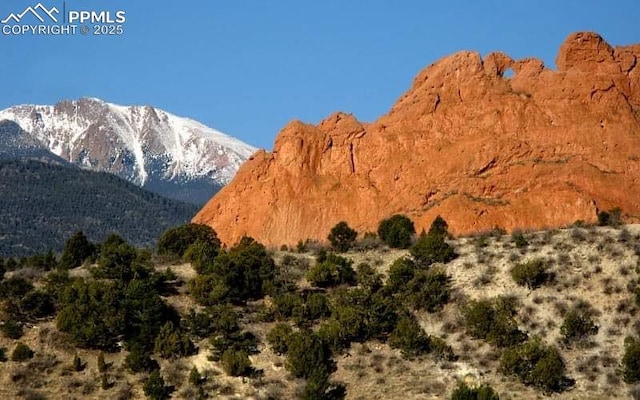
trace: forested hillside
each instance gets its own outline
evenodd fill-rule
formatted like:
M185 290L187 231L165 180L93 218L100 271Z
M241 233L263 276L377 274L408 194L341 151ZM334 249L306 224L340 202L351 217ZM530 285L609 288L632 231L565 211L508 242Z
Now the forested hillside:
M0 160L0 256L21 256L48 250L61 250L61 245L75 232L81 230L92 240L103 241L111 232L117 232L128 241L138 246L151 246L162 231L171 226L186 222L198 210L195 206L168 199L146 191L129 182L108 173L98 173L31 160Z

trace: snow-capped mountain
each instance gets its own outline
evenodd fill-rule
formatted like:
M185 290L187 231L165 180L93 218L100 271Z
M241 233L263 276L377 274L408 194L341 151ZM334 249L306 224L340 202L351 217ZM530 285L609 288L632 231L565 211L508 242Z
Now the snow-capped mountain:
M193 120L179 117L151 106L121 106L93 98L82 98L76 101L64 100L53 106L29 105L19 105L0 111L0 121L7 120L17 123L24 132L31 136L29 140L38 142L43 148L64 159L83 168L115 174L148 189L170 197L200 204L208 200L217 189L230 181L242 163L255 151L253 147Z

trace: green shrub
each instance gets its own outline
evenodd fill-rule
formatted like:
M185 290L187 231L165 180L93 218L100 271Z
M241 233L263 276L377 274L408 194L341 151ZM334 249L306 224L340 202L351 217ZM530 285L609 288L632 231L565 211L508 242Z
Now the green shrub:
M456 361L458 358L454 352L452 347L446 343L444 339L437 337L430 336L429 340L430 342L429 344L431 353L439 360L446 361Z
M333 248L337 251L341 252L345 252L349 250L353 245L357 237L357 231L349 227L345 221L341 221L331 229L330 233L327 237Z
M335 319L329 319L320 325L317 334L323 343L329 348L332 353L339 353L350 346L351 339L343 329L339 321Z
M530 289L535 289L545 283L549 280L549 275L547 272L547 267L545 261L540 259L536 259L523 263L517 263L511 270L512 277L516 283L522 286L526 286Z
M117 346L118 337L124 333L126 326L126 313L122 304L122 293L113 282L90 281L92 282L76 281L65 290L62 299L61 309L57 317L57 328L63 332L68 333L75 344L81 347L89 347L106 350L114 350Z
M475 238L473 242L476 249L480 249L485 248L489 245L489 236L486 234L481 234Z
M423 309L429 312L434 312L442 308L449 301L451 289L451 278L440 268L434 268L432 269L419 271L407 285L403 295L412 308Z
M152 273L153 266L150 259L150 252L139 251L116 234L111 234L102 245L100 251L100 255L97 260L98 267L91 271L94 277L101 279L109 279L118 280L122 282L128 282L134 279L144 279L149 277Z
M274 309L274 315L277 320L286 320L291 319L295 315L301 315L304 307L304 299L300 294L294 293L283 293L272 298Z
M130 350L129 354L125 358L125 364L128 369L135 373L144 372L151 372L160 369L159 363L151 358L151 353L137 346L133 346Z
M196 386L201 386L204 381L203 377L198 370L195 366L191 369L188 380L191 385Z
M446 242L444 234L439 234L437 229L426 235L421 235L416 242L410 248L410 253L417 265L424 267L428 267L432 264L437 262L444 263L448 263L457 257L454 248Z
M211 330L212 333L230 335L239 332L240 328L239 324L240 316L230 305L217 305L207 308L207 312L212 321ZM209 334L204 336L210 336Z
M622 360L623 377L625 382L629 384L640 382L640 338L628 336L630 337L625 338L624 354Z
M221 363L224 371L230 376L249 376L252 372L251 362L246 351L229 348L222 354Z
M395 328L399 319L400 307L396 300L393 297L387 296L380 292L376 292L369 295L364 305L367 309L366 314L366 330L368 339L377 339L384 340Z
M11 278L6 279L0 283L0 298L19 301L28 293L35 289L34 288L33 284L27 280L21 277L16 276L12 276Z
M621 225L623 221L622 220L622 210L617 207L607 211L602 211L598 212L597 217L599 226L609 226L616 227Z
M101 374L101 386L102 390L107 390L111 388L112 387L112 383L110 383L108 377L106 373L102 373L104 374Z
M253 333L246 331L238 331L236 332L213 336L209 340L212 347L210 358L216 361L220 360L225 352L230 349L236 351L236 352L241 351L247 354L258 354L258 342L257 338Z
M201 339L211 336L215 331L214 324L216 323L208 312L196 312L193 308L181 319L181 326L190 334Z
M314 253L316 257L316 263L320 263L324 262L327 258L328 254L331 254L324 248L319 248L316 253L315 251Z
M444 236L448 236L448 224L439 214L434 220L431 225L428 234L431 235Z
M184 261L190 262L195 271L199 274L204 274L211 273L211 268L220 251L220 242L214 242L198 239L188 247L183 256Z
M469 387L465 382L460 382L452 394L451 400L500 400L499 396L492 387L488 384L483 384L479 386L475 387Z
M6 350L8 350L4 347L0 347L0 362L5 362L7 361Z
M305 386L300 396L300 400L343 400L346 396L346 389L343 384L330 383L327 376L320 374L316 374L308 378Z
M307 294L304 305L302 315L296 315L294 312L294 321L298 324L319 320L328 317L330 313L329 303L326 295L323 293L312 292Z
M308 292L303 294L293 293L284 293L273 298L273 305L272 314L274 318L281 321L292 319L295 324L300 326L304 325L308 325L314 321L330 316L329 304L325 293Z
M356 278L357 284L361 287L370 291L371 292L375 292L379 290L383 287L383 275L375 271L369 264L365 263L360 263L356 268Z
M564 390L566 383L565 373L566 369L565 364L560 353L555 347L552 347L547 349L546 355L538 361L530 374L534 386L538 387L548 392L558 392Z
M309 241L305 241L299 240L296 246L296 252L301 253L303 253L307 251L307 242Z
M124 337L125 341L129 344L136 342L147 350L152 351L156 337L165 323L169 321L177 322L179 318L177 312L162 299L158 293L155 282L147 280L134 279L123 288L120 308L110 312L124 312L125 316Z
M405 249L411 245L412 238L415 233L415 228L413 223L406 215L396 214L389 218L381 221L378 228L378 235L382 241L390 247Z
M152 350L156 336L167 321L178 321L178 316L174 309L167 305L158 293L158 282L150 279L133 279L127 283L102 280L75 280L65 288L60 298L60 311L57 317L57 328L68 334L77 346L112 351L117 349L119 340L124 339L128 346L135 342L148 350Z
M430 350L430 343L429 336L425 333L416 320L412 315L405 313L399 320L395 328L389 337L389 341L388 342L391 347L400 349L404 355L410 357L428 353Z
M291 326L285 323L278 323L268 332L266 337L269 344L274 352L279 355L286 354L288 349L287 342L289 338L293 332Z
M514 231L512 234L512 239L516 246L518 248L523 249L521 248L526 248L529 244L522 232L518 231Z
M324 263L319 263L313 266L306 275L306 279L313 285L317 287L323 287L323 288L336 286L340 284L339 271L339 266L335 264L327 262L322 262Z
M34 255L27 257L22 257L19 262L19 268L31 268L42 271L49 271L57 266L58 262L55 255L51 249L45 253L38 253Z
M288 351L286 366L287 370L294 376L298 378L309 378L315 376L323 376L328 377L335 369L335 364L331 359L331 353L329 348L316 334L311 331L294 332L289 338L287 345Z
M403 257L394 261L390 267L388 272L388 276L385 289L391 293L398 293L404 290L409 282L413 279L417 272L417 268L413 260Z
M338 289L331 298L332 319L336 320L340 328L339 333L339 340L348 343L352 341L361 342L374 338L384 339L395 328L398 317L398 307L392 296L386 296L379 292L373 294L363 289L356 288L354 289Z
M44 279L44 286L42 290L50 296L54 303L54 305L57 309L62 301L65 290L71 285L73 280L79 278L71 278L67 270L56 270L49 273Z
M594 322L590 314L590 313L574 309L567 314L560 328L560 332L563 338L564 345L570 345L576 342L582 341L590 335L596 335L599 329Z
M334 293L331 304L332 319L336 320L340 328L340 336L345 339L349 344L352 341L362 342L369 338L369 333L368 324L369 320L368 316L369 312L368 307L369 298L369 293L361 289L356 289L352 290L344 290Z
M39 290L33 290L23 296L18 303L19 312L22 320L33 320L52 316L55 312L53 300L50 294Z
M178 258L182 258L189 247L198 241L206 243L215 248L220 249L221 243L213 229L206 225L189 223L184 225L168 229L161 235L158 241L158 254L164 254L174 256Z
M356 283L356 274L352 267L353 262L343 257L330 253L329 253L323 261L315 264L309 271L306 277L309 282L318 287L326 288L344 284L352 285Z
M12 353L11 358L12 361L25 361L34 357L34 352L25 344L21 342L18 342Z
M18 269L19 266L15 259L13 257L9 257L5 262L5 269L8 271L13 271L17 269Z
M83 370L84 370L85 365L80 358L77 353L74 356L72 364L74 371L79 372Z
M100 352L97 358L97 366L98 370L100 373L104 373L107 371L108 367L108 366L105 361L104 354L103 352Z
M190 282L190 292L200 304L209 306L227 302L240 304L250 300L256 300L262 298L266 294L274 294L276 286L276 267L273 259L262 244L249 237L243 237L238 244L226 252L222 251L214 260L213 265L208 268L206 275L200 275Z
M8 338L16 340L22 337L24 333L22 325L14 319L9 319L4 322L1 328L4 335Z
M174 326L172 322L167 322L161 329L155 340L154 351L163 358L167 358L174 359L189 356L195 352L195 347L187 334Z
M79 266L88 259L95 259L97 252L97 246L89 241L82 231L78 231L67 240L62 254L60 259L59 266L65 269L71 269Z
M145 381L143 386L143 390L146 396L151 399L156 400L161 400L168 399L172 391L169 387L165 386L165 382L161 375L159 370L154 370Z
M516 345L526 339L527 335L518 329L517 323L513 317L516 313L514 304L506 298L498 298L494 300L485 299L474 301L470 301L463 310L463 314L465 321L466 332L471 336L478 339L484 339L493 344L499 347L508 347Z
M531 385L539 388L547 392L558 392L562 391L566 388L568 379L565 376L566 368L563 360L558 350L554 347L544 345L538 338L534 338L523 344L508 349L504 352L500 362L500 371L507 375L512 375L518 377L520 381L527 385Z
M201 339L206 338L215 334L222 335L231 334L240 330L239 320L240 316L235 312L231 306L227 305L217 305L208 308L203 312L196 312L192 308L186 316L180 321L184 330L190 334Z
M200 304L204 306L212 306L226 303L230 295L230 289L221 277L211 274L200 275L189 281L189 291L192 297Z

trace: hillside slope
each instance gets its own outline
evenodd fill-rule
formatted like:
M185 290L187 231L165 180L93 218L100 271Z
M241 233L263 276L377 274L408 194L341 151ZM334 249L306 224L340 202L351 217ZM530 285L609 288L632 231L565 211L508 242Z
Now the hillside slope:
M368 340L363 343L352 343L344 351L333 355L337 368L331 380L345 384L347 400L380 399L448 399L460 381L473 385L490 384L503 399L560 399L571 400L640 399L640 381L624 383L622 371L625 337L640 335L638 290L640 243L640 225L629 225L616 228L592 226L524 233L520 240L498 232L449 240L459 257L446 264L435 264L431 268L444 270L451 278L451 296L443 307L431 313L423 309L411 311L424 331L450 345L457 357L446 359L435 353L409 357L383 339ZM213 343L220 343L219 336L197 339L197 354L172 359L153 356L161 364L163 377L174 389L172 399L192 399L202 392L210 398L233 399L299 399L305 381L295 378L287 368L288 355L276 353L267 335L279 322L294 325L294 332L306 326L287 318L274 321L266 317L277 303L272 296L267 298L232 308L242 315L240 327L258 338L258 351L250 356L251 364L259 373L250 377L233 377L225 373L224 362L214 360ZM53 320L40 320L27 328L21 340L35 350L36 358L27 362L7 361L0 370L0 398L26 397L25 393L50 397L112 399L116 396L142 399L145 374L133 374L125 364L126 350L106 354L109 379L113 387L106 390L99 389L100 375L96 361L100 350L76 348L69 337L61 333ZM503 356L508 349L499 347L487 340L472 337L464 312L474 301L507 298L514 307L513 321L517 329L559 350L571 385L558 393L548 393L500 372ZM220 306L200 307L186 283L199 276L192 266L179 260L170 266L177 276L175 291L163 298L179 311L184 323L193 308L205 312ZM295 287L309 290L310 283L303 277L317 263L317 253L274 252L274 258L283 277L294 278ZM409 256L409 251L381 248L343 253L357 265L365 262L383 275L386 283L394 261ZM572 310L588 310L597 329L578 341L563 341L562 328ZM516 284L510 271L516 264L544 261L548 279L538 287L528 287ZM315 292L328 295L333 302L337 293L348 289L352 295L367 288L341 286ZM196 387L188 378L194 366L206 378ZM88 363L82 371L71 371L75 353ZM0 348L14 349L17 341L0 334ZM328 316L317 321L301 320L318 328L335 319ZM72 276L90 276L86 265L71 271ZM156 265L157 271L165 271L168 265ZM29 271L16 271L11 274L26 276ZM349 313L345 319L358 318L358 313ZM385 315L379 310L370 315Z
M31 254L49 249L60 250L65 241L76 231L81 230L92 240L103 240L110 233L116 232L132 243L141 246L153 245L162 231L171 226L185 223L197 210L196 206L168 199L142 189L131 183L108 173L97 173L34 160L0 160L0 237L0 256L14 256Z

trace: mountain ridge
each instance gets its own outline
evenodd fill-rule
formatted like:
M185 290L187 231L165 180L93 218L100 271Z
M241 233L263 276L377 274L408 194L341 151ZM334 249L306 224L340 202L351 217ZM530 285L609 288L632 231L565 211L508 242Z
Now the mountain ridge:
M94 98L82 98L78 100L63 100L52 106L25 104L11 107L0 112L0 121L6 119L16 123L45 149L82 168L113 173L140 186L150 188L163 195L192 203L201 204L232 178L239 167L255 150L252 146L191 119L181 117L151 106L122 106ZM197 194L186 195L180 192L180 184L192 185Z
M530 58L515 60L499 51L482 58L478 52L463 51L444 58L423 69L388 113L371 123L362 123L348 113L334 113L316 126L294 121L283 128L276 139L273 152L258 151L242 167L232 182L215 195L191 221L211 225L227 245L247 234L268 245L294 244L305 239L325 240L330 228L342 219L361 232L375 231L380 220L398 212L412 217L418 230L427 229L437 214L444 216L455 234L488 230L497 226L510 230L569 225L577 220L594 221L598 211L620 206L628 221L640 219L640 204L632 194L640 192L640 66L640 45L611 47L600 35L590 32L572 33L561 46L557 58L557 70L548 69L541 60ZM509 68L514 74L507 78Z

